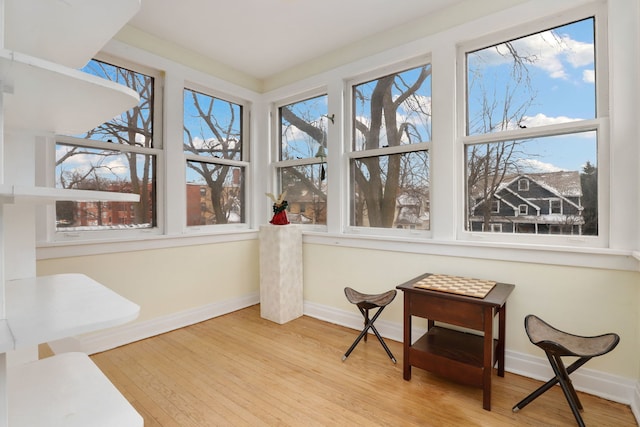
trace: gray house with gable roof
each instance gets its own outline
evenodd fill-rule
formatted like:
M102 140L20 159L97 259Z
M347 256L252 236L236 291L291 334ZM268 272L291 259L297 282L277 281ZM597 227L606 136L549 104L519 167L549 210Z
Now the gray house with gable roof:
M548 173L529 173L506 177L486 203L480 194L472 194L473 203L470 210L469 223L471 231L485 231L509 233L564 234L580 235L584 224L580 175L578 171L563 171ZM486 222L485 211L489 220Z

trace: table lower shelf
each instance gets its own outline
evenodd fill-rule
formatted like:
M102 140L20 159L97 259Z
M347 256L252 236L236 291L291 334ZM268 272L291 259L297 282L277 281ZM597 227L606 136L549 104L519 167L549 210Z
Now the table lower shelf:
M76 427L143 427L143 419L87 355L80 353L65 353L11 368L8 372L9 392L8 405L10 427L37 427L41 426Z
M417 367L461 383L479 387L483 387L484 360L483 356L484 336L462 332L439 326L435 326L409 347L409 365ZM493 340L495 355L497 340Z

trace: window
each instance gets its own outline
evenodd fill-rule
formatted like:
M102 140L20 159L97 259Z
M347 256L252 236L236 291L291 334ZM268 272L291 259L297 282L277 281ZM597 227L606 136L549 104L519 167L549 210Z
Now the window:
M514 225L502 228L504 233L565 234L598 235L598 209L597 184L598 155L603 146L600 117L606 117L606 104L596 97L595 16L493 45L466 50L466 110L463 141L465 150L467 208L465 229L469 231L482 230L495 218L494 201L498 198L509 206L520 206L519 211L513 210L513 218L505 218ZM549 213L558 214L553 218L539 214L532 224L531 218L517 219L518 214L526 215L522 206L537 206L542 214L547 209L544 200L550 200Z
M527 179L519 179L518 182L518 191L529 191L529 180Z
M519 205L519 214L522 215L528 215L528 205L524 204L520 204L522 205Z
M502 224L497 223L491 223L490 226L490 232L502 232Z
M431 141L431 64L425 64L414 68L386 75L373 80L353 84L351 89L352 121L352 150L349 154L350 158L350 225L356 227L373 227L387 229L430 230L430 176L429 152Z
M161 151L157 136L155 101L155 78L150 74L92 59L82 71L128 86L140 94L140 101L138 106L89 131L84 135L56 137L56 188L95 190L140 194L140 203L63 201L56 202L56 228L57 232L84 231L100 232L117 229L148 229L156 226L156 191L157 157Z
M278 161L276 165L280 191L285 192L288 203L288 218L291 223L300 224L311 224L326 225L327 213L327 173L326 169L327 143L327 133L328 121L334 119L328 115L326 94L313 97L278 107L279 150Z
M235 224L245 223L245 183L248 164L245 159L247 155L244 145L244 121L245 108L239 103L228 101L193 89L185 88L183 116L184 138L183 143L186 160L186 196L187 226Z

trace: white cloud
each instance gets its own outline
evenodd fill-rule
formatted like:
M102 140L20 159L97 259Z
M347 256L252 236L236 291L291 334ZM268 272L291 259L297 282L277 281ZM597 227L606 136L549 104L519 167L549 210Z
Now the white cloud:
M587 83L595 83L595 71L591 69L592 70L584 70L583 73L583 81Z
M550 117L542 113L539 113L534 116L524 116L520 124L527 127L535 127L556 124L562 123L566 123L583 120L584 119L578 118L572 118L564 116Z
M550 163L543 162L535 159L519 159L518 162L518 166L523 170L527 172L533 173L556 172L564 170Z
M512 41L511 45L520 57L525 58L525 65L539 68L552 78L565 79L570 79L570 70L588 66L594 62L594 48L592 43L586 43L575 40L566 35L560 35L553 31L546 31ZM485 65L490 66L512 63L513 58L506 44L503 44L476 52L474 56Z

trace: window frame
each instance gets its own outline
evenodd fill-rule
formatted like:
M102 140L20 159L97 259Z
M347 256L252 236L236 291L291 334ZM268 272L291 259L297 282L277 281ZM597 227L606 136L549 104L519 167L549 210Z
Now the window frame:
M153 148L148 148L118 144L64 135L54 135L51 139L51 153L46 160L48 164L46 169L51 171L45 181L54 185L56 180L55 155L56 146L60 144L114 151L124 153L130 153L150 155L155 157L155 208L156 224L150 228L135 228L92 230L57 230L55 206L45 213L45 226L46 240L52 242L87 242L105 240L128 240L151 235L162 235L164 231L164 154L163 120L164 116L163 90L164 84L163 74L160 70L109 54L103 53L98 53L92 59L152 77L154 81L153 102Z
M379 67L356 75L344 80L344 163L344 182L342 198L345 207L342 211L343 215L342 220L345 235L364 235L390 237L408 237L424 239L429 239L433 237L432 207L433 196L431 190L432 184L433 150L434 142L433 122L432 120L431 139L426 142L399 145L394 147L386 147L367 150L354 150L353 117L354 109L352 92L354 86L382 78L389 75L406 71L428 64L432 64L431 89L431 98L434 99L433 70L433 63L431 54L426 54L402 61L398 61L390 65ZM430 225L428 230L405 228L392 228L368 227L351 225L351 196L354 184L351 180L350 174L351 162L357 159L398 155L426 150L429 164L429 207Z
M182 90L182 101L184 106L184 94L187 89L197 93L241 106L241 123L242 141L241 160L235 160L219 158L213 156L205 156L188 153L184 150L184 140L181 140L180 146L183 157L184 190L184 222L182 226L185 234L210 234L217 231L248 230L251 226L251 195L250 186L252 174L250 158L251 158L250 111L251 103L239 97L228 94L189 80L184 80ZM244 221L239 223L223 224L187 225L187 206L186 179L187 165L189 161L198 163L219 164L244 169L243 183L244 187L243 209L244 213ZM184 138L184 111L181 107L182 115L180 120L183 138Z
M456 144L460 152L459 171L460 182L458 188L462 198L458 208L457 239L461 241L521 244L539 244L557 246L605 248L609 246L609 196L608 191L610 179L609 158L609 74L608 35L606 5L600 4L590 4L518 26L513 27L472 40L457 45L456 96ZM586 132L596 131L598 179L598 236L580 235L534 235L514 233L481 233L465 229L466 217L466 165L464 153L468 145L474 145ZM466 53L481 49L582 20L594 17L595 91L596 118L580 121L517 129L470 136L466 134L467 112L467 95L466 91L467 73Z
M281 148L281 122L280 111L281 107L323 96L327 96L327 102L328 114L331 115L330 109L331 103L330 94L327 86L320 86L314 89L301 92L295 95L283 98L271 104L271 137L273 142L271 145L271 158L270 167L272 180L269 187L276 190L271 192L277 196L282 192L281 183L279 178L281 169L301 166L324 165L327 172L326 183L327 192L326 199L327 200L326 211L327 223L329 222L331 203L331 199L329 194L330 188L329 183L333 177L329 173L329 153L338 149L337 145L331 143L331 133L328 126L327 133L327 157L313 157L297 159L280 160ZM328 224L299 224L294 224L306 231L328 232ZM272 213L271 207L273 202L265 197L266 202L269 204L269 212ZM336 121L335 114L332 120Z

